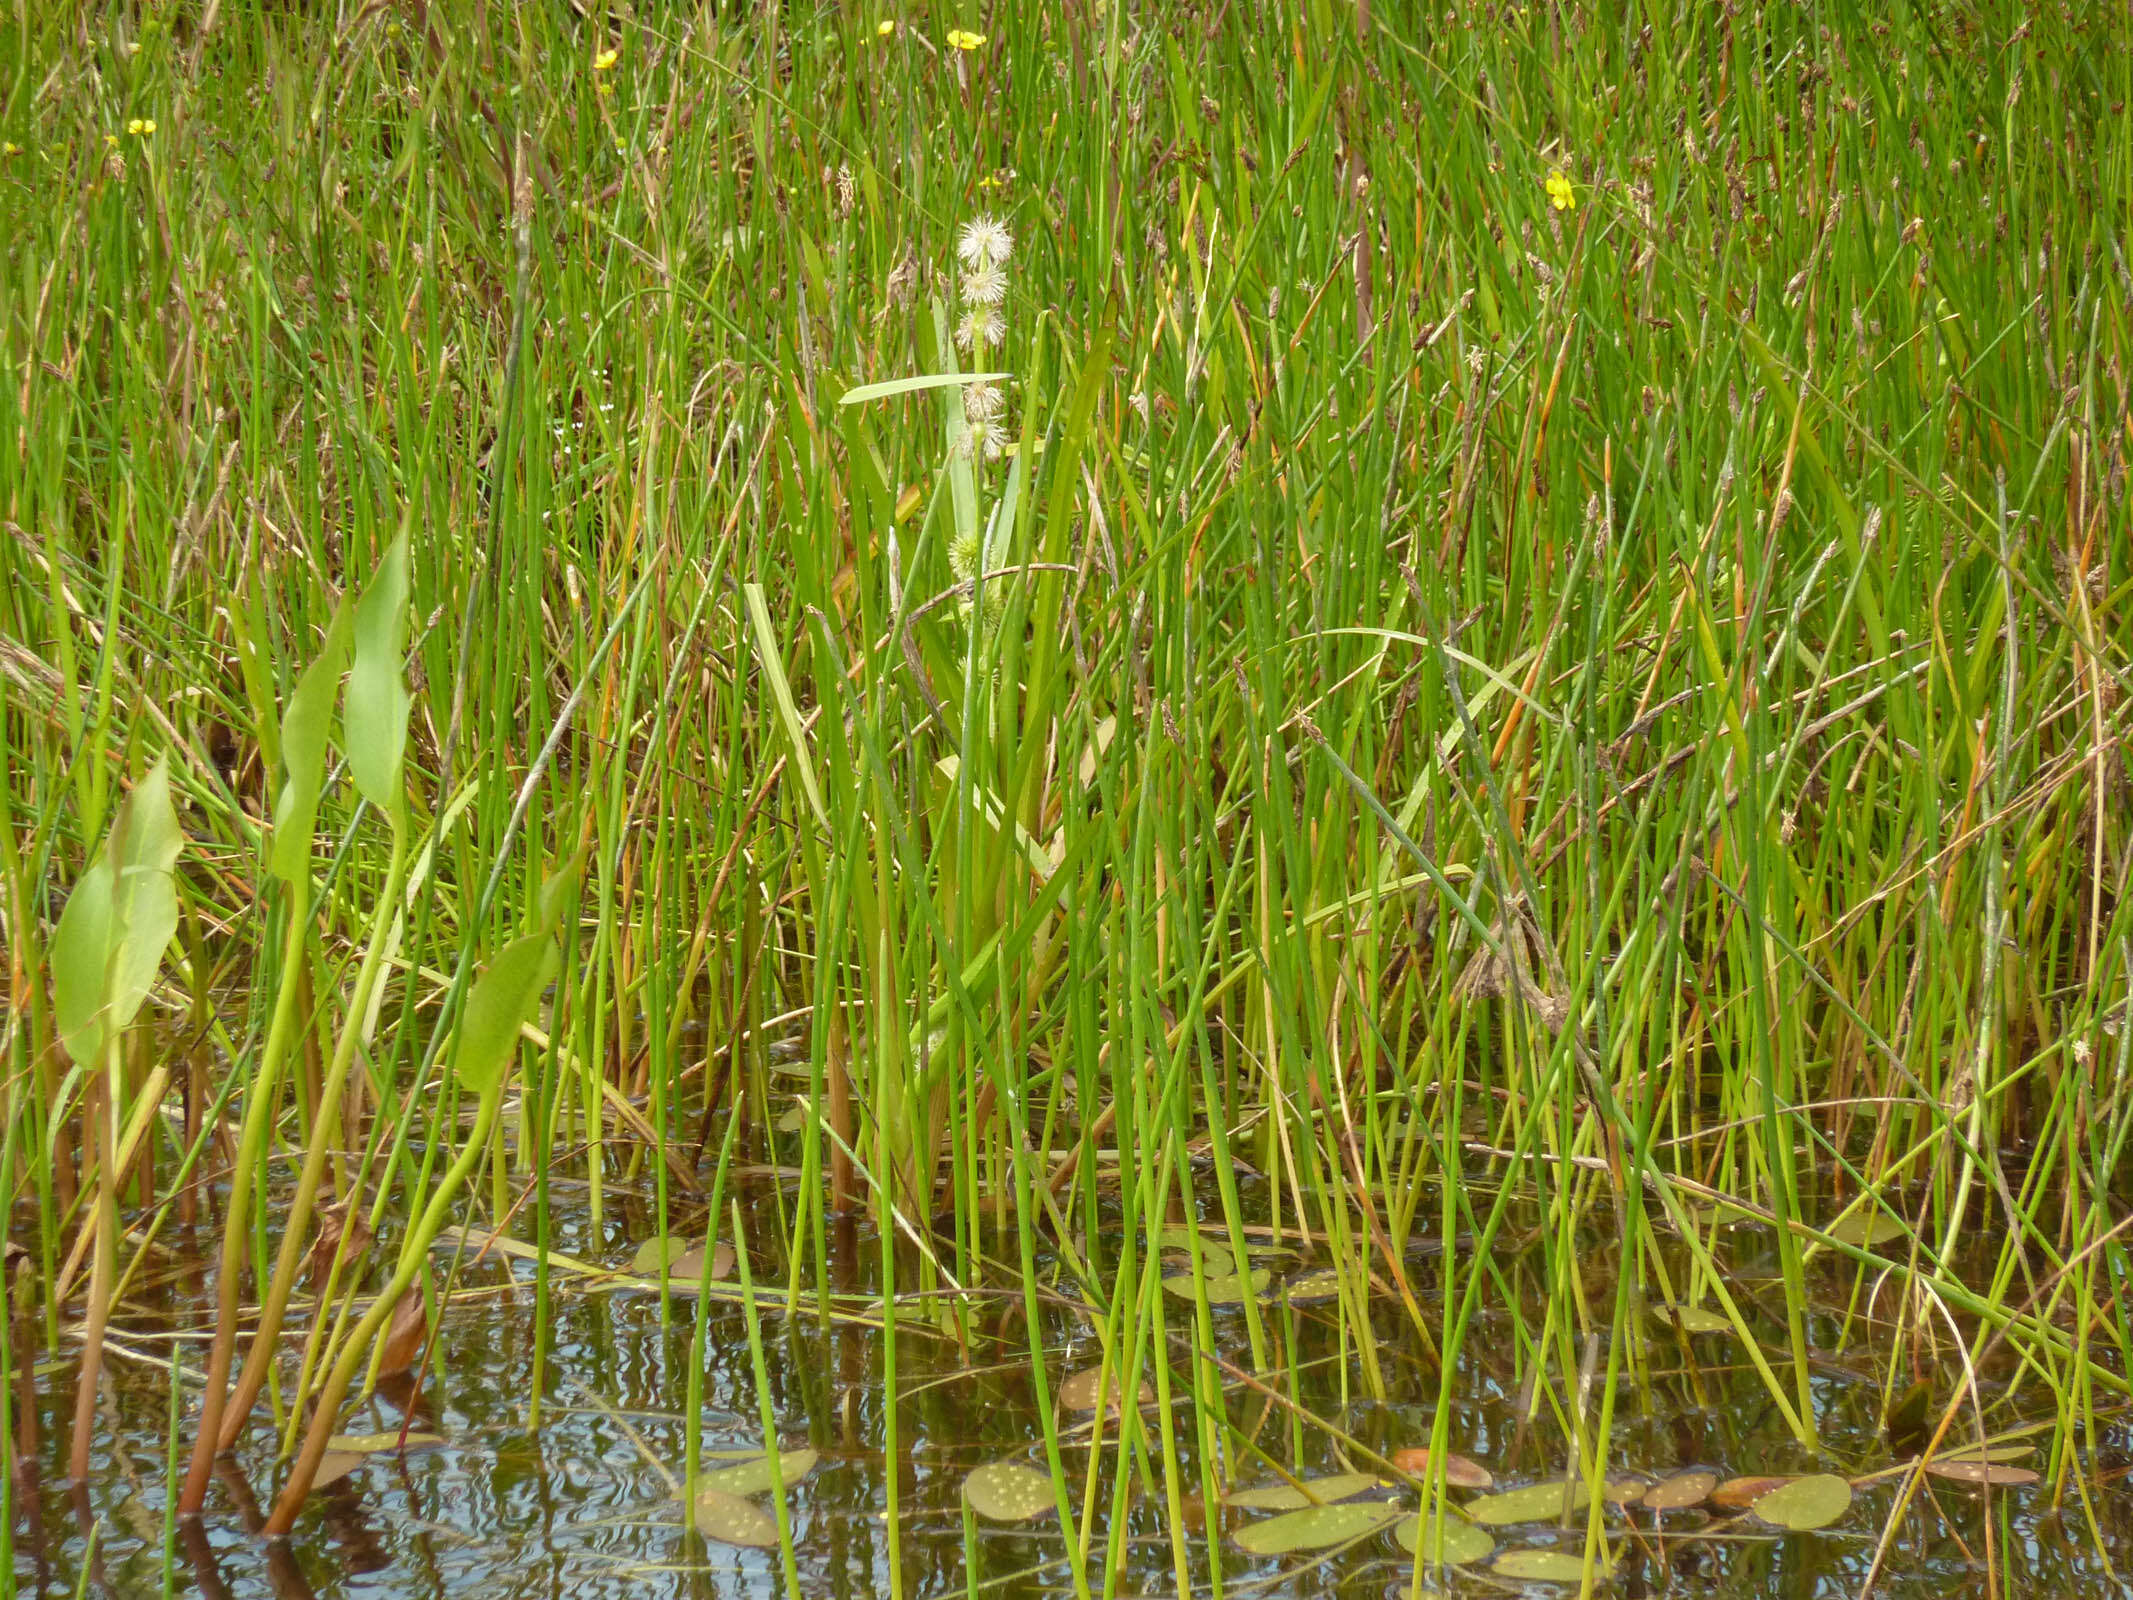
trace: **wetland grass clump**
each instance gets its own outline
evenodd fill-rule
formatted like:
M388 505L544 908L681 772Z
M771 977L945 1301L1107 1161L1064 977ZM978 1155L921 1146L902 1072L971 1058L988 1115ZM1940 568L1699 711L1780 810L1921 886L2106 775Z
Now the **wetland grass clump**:
M1455 7L1441 17L1332 1L869 14L835 8L24 6L0 36L0 936L2 1584L25 1593L348 1584L319 1549L423 1594L539 1571L558 1592L739 1574L761 1592L1190 1592L1257 1581L1717 1583L1774 1595L1799 1567L1853 1590L2112 1593L2133 1560L2133 1029L2133 552L2126 501L2133 34L2101 10Z

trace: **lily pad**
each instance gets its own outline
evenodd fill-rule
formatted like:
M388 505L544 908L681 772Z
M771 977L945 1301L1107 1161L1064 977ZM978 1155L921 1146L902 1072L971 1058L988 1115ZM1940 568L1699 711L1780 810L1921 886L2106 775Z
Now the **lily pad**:
M1329 1301L1337 1298L1342 1289L1344 1280L1340 1270L1332 1268L1320 1268L1301 1274L1283 1284L1282 1293L1291 1304L1298 1305Z
M1494 1488L1494 1476L1486 1467L1466 1456L1447 1452L1442 1462L1444 1480L1450 1485L1466 1489L1485 1491ZM1427 1478L1431 1473L1433 1458L1428 1447L1410 1447L1393 1452L1389 1459L1395 1468L1417 1478Z
M1651 1484L1643 1477L1630 1473L1614 1473L1607 1476L1602 1485L1602 1497L1608 1504L1622 1508L1631 1507L1642 1503Z
M1234 1492L1225 1498L1225 1504L1246 1509L1287 1511L1340 1502L1380 1486L1381 1480L1370 1474L1346 1473L1302 1480L1300 1486L1284 1483L1249 1488Z
M1590 1503L1590 1491L1581 1479L1536 1484L1480 1497L1461 1508L1470 1520L1490 1526L1503 1526L1555 1520L1566 1514L1582 1510Z
M642 1242L632 1256L629 1270L635 1276L656 1277L663 1265L668 1266L690 1249L689 1241L677 1235L657 1235Z
M1925 1469L1934 1476L1957 1483L2011 1487L2031 1485L2040 1481L2040 1474L2033 1470L1974 1458L1934 1459Z
M689 1294L703 1278L703 1248L699 1245L688 1249L669 1264L669 1288L677 1293ZM713 1253L710 1276L713 1281L725 1279L734 1272L737 1257L734 1248L728 1241L720 1239Z
M1872 1248L1878 1245L1909 1237L1909 1228L1898 1219L1878 1210L1853 1212L1825 1230L1831 1239L1860 1248Z
M1494 1551L1494 1539L1490 1534L1455 1514L1447 1514L1440 1520L1411 1513L1401 1518L1393 1530L1396 1541L1411 1554L1418 1554L1426 1566L1464 1566L1486 1559Z
M1573 1584L1582 1582L1588 1570L1588 1564L1582 1553L1534 1549L1506 1550L1497 1557L1491 1569L1496 1574L1519 1581ZM1604 1552L1591 1566L1594 1572L1604 1574L1611 1565Z
M1289 1512L1244 1528L1234 1536L1237 1546L1254 1555L1279 1555L1323 1549L1369 1535L1392 1524L1400 1515L1397 1507L1381 1500L1316 1506Z
M1827 1526L1841 1518L1851 1508L1852 1488L1845 1478L1832 1474L1817 1474L1796 1479L1756 1499L1752 1504L1753 1513L1765 1522L1794 1531L1807 1531Z
M1247 1277L1241 1275L1209 1276L1204 1280L1207 1302L1211 1305L1240 1304L1263 1293L1271 1280L1269 1268L1255 1268ZM1162 1281L1166 1290L1179 1298L1193 1300L1196 1294L1193 1277L1190 1272L1166 1277Z
M760 1452L733 1465L700 1474L694 1481L695 1491L713 1490L731 1495L746 1496L767 1492L773 1488L770 1455ZM817 1452L809 1447L777 1454L776 1463L780 1481L788 1488L812 1472L818 1458Z
M979 1467L966 1476L962 1488L963 1499L979 1515L993 1521L1012 1522L1029 1520L1057 1510L1052 1477L1046 1472L1019 1462L996 1462Z
M1647 1508L1659 1511L1683 1509L1697 1505L1709 1498L1719 1481L1717 1473L1704 1470L1690 1470L1673 1474L1649 1486L1641 1502Z
M1709 1493L1709 1499L1720 1508L1730 1511L1746 1510L1761 1498L1794 1481L1794 1477L1783 1475L1756 1475L1731 1478L1720 1483Z
M1113 1415L1118 1411L1121 1385L1120 1375L1115 1371L1110 1372L1106 1385L1103 1367L1088 1367L1067 1377L1058 1389L1058 1403L1062 1409L1073 1411L1094 1411L1098 1406L1099 1387L1108 1388L1104 1402ZM1154 1388L1144 1378L1139 1385L1138 1404L1152 1404L1157 1398Z
M1719 1312L1706 1307L1670 1304L1663 1304L1653 1308L1662 1316L1690 1334L1730 1333L1734 1331L1734 1325L1730 1318Z
M780 1542L775 1517L753 1501L732 1493L713 1488L700 1488L693 1498L697 1530L706 1538L733 1545L760 1548L774 1547Z

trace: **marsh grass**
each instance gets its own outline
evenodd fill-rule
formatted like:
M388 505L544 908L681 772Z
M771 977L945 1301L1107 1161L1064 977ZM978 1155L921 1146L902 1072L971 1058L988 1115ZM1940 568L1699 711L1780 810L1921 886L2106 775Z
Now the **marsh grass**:
M828 8L20 7L5 31L0 855L7 1133L11 1438L25 1350L74 1357L159 1238L198 1228L221 1254L218 1361L179 1422L198 1510L219 1442L273 1427L296 1474L271 1525L287 1532L335 1412L402 1289L450 1298L436 1230L455 1218L548 1245L553 1177L625 1187L716 1232L743 1165L796 1166L754 1217L789 1276L747 1291L760 1382L759 1305L828 1309L863 1228L878 1257L892 1457L899 1321L969 1338L972 1287L1017 1280L1072 1586L1109 1592L1133 1492L1165 1505L1184 1587L1189 1501L1217 1504L1243 1441L1213 1348L1214 1281L1269 1234L1327 1258L1354 1390L1379 1392L1388 1337L1452 1374L1481 1307L1518 1307L1515 1364L1592 1484L1650 1377L1649 1304L1705 1305L1728 1323L1803 1450L1817 1446L1808 1280L1840 1261L1890 1400L1939 1373L1934 1429L1985 1408L2053 1418L2052 1492L2079 1507L2096 1423L2133 1372L2128 1265L2127 409L2129 64L2123 17L1951 7L1457 9L1325 4L1001 8L972 50L943 42L966 16ZM180 830L174 935L137 1020L69 1057L63 923L116 810L165 771ZM989 214L1014 235L1002 340L966 354L1008 397L998 451L974 446L953 322L956 231ZM1036 1297L1079 1296L1126 1407L1062 1451ZM289 1302L322 1205L340 1208L301 1370L254 1356L222 1412L230 1366ZM1491 1249L1520 1207L1543 1217L1544 1293L1509 1282ZM1728 1229L1770 1229L1780 1281L1754 1297L1729 1276ZM1257 1367L1277 1374L1287 1307L1242 1300ZM1164 1230L1182 1222L1189 1295L1164 1293ZM1411 1243L1447 1242L1435 1295L1414 1292ZM268 1206L270 1163L301 1172L295 1201ZM1601 1282L1578 1254L1593 1227L1614 1240Z

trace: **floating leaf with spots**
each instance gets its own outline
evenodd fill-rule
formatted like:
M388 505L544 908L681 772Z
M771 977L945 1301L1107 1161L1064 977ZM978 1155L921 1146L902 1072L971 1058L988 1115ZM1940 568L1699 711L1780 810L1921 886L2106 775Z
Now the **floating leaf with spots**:
M700 1474L694 1481L696 1491L710 1489L733 1495L746 1496L766 1492L773 1488L771 1455L759 1452L732 1465ZM817 1463L818 1453L810 1447L779 1453L776 1458L779 1482L788 1488L808 1475Z
M1838 1520L1849 1510L1852 1499L1851 1486L1845 1478L1831 1474L1815 1474L1788 1482L1751 1502L1754 1514L1764 1521L1791 1531L1808 1531L1830 1525Z
M1473 1521L1492 1526L1502 1526L1555 1520L1567 1514L1583 1510L1590 1502L1590 1492L1582 1479L1536 1484L1482 1497L1463 1506L1464 1513Z
M1292 1511L1242 1529L1233 1537L1238 1547L1254 1555L1279 1555L1323 1549L1367 1536L1392 1524L1401 1515L1397 1507L1381 1500L1316 1506Z
M1233 1492L1224 1500L1228 1506L1260 1510L1291 1510L1343 1501L1381 1485L1381 1480L1371 1474L1346 1473L1301 1480L1300 1485L1284 1483L1254 1487Z
M1093 1411L1098 1407L1100 1387L1106 1392L1103 1402L1107 1410L1115 1414L1119 1408L1121 1377L1115 1370L1106 1375L1104 1367L1088 1367L1068 1376L1059 1386L1058 1401L1060 1408L1071 1411ZM1152 1385L1143 1379L1138 1387L1138 1404L1152 1404L1157 1397Z
M1439 1566L1468 1565L1486 1559L1495 1548L1493 1537L1483 1529L1452 1513L1426 1519L1420 1515L1411 1513L1401 1518L1393 1530L1396 1541L1411 1554L1419 1554L1424 1565Z
M1574 1584L1582 1582L1589 1568L1597 1575L1604 1575L1612 1566L1604 1550L1594 1562L1588 1563L1583 1554L1556 1550L1520 1549L1506 1551L1497 1557L1491 1568L1494 1573L1517 1581Z
M780 1542L775 1516L754 1502L734 1493L714 1488L701 1488L692 1496L697 1530L705 1538L738 1546L761 1548L774 1548Z
M1452 1486L1473 1490L1488 1490L1494 1487L1494 1476L1486 1467L1466 1456L1447 1452L1442 1461L1444 1482ZM1425 1447L1410 1447L1394 1451L1389 1459L1396 1469L1417 1478L1430 1477L1433 1463L1432 1451Z
M1056 1510L1056 1496L1050 1474L1020 1462L996 1462L979 1467L966 1476L961 1490L965 1502L979 1515L993 1521L1007 1522L1026 1521Z
M1647 1488L1641 1503L1647 1508L1659 1511L1685 1509L1702 1503L1709 1498L1719 1481L1717 1473L1705 1470L1689 1470L1676 1473L1661 1479Z
M1951 1482L1982 1486L2013 1487L2032 1485L2040 1481L2040 1474L2033 1470L1974 1458L1933 1459L1925 1470L1935 1476Z

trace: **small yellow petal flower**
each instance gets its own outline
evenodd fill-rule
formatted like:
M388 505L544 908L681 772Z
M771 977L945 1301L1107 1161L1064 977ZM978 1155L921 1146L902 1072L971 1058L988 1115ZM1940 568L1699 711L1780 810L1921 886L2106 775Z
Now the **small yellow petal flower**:
M883 18L877 25L877 35L884 38L891 36L896 31L897 25L896 20L889 18Z
M108 147L115 148L119 145L119 136L110 132L105 135L105 142Z
M606 71L611 69L616 65L619 53L617 49L609 48L599 52L594 59L594 67L596 71Z
M0 155L11 157L19 153L21 148L12 141L0 141Z
M951 29L946 37L950 47L967 52L974 51L982 47L986 41L986 36L961 29Z
M1545 183L1546 191L1553 206L1559 210L1572 209L1576 203L1574 190L1571 182L1561 169L1551 171Z

